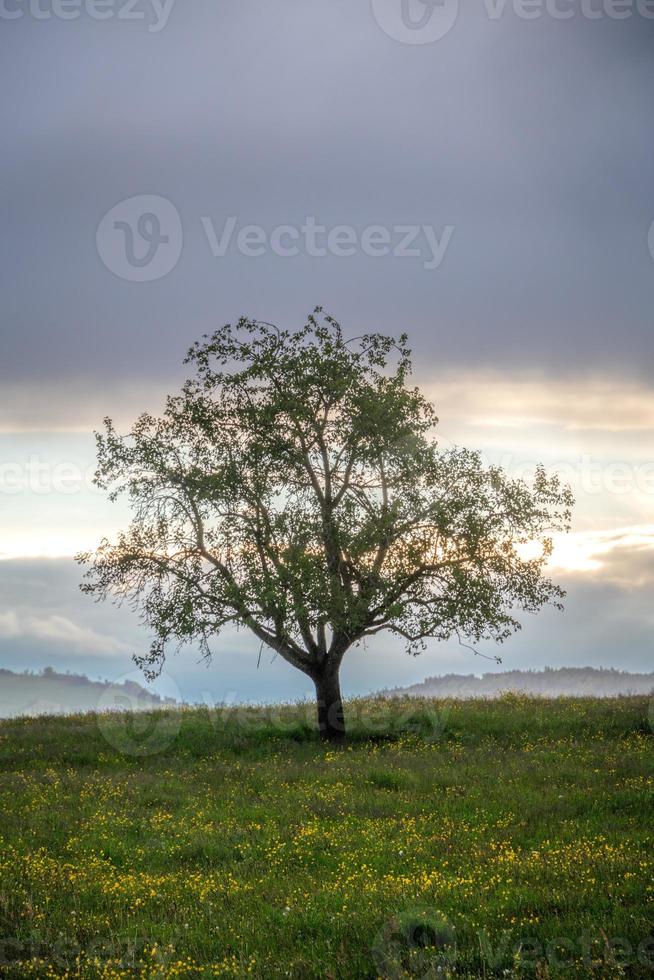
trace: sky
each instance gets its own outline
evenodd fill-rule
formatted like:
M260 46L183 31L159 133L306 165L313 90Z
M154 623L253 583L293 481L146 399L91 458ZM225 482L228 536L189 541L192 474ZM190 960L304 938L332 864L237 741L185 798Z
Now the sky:
M651 670L654 570L654 131L652 120L654 0L443 0L321 0L231 0L0 0L1 154L0 207L0 667L37 669L48 665L115 679L133 670L131 656L147 647L148 638L131 611L97 604L81 594L73 554L124 527L130 514L93 489L94 430L108 414L124 429L144 409L156 412L184 378L185 349L200 335L242 314L297 328L317 303L339 319L348 333L407 331L414 351L415 378L437 405L440 442L467 444L517 475L528 475L538 461L568 478L577 496L572 534L556 543L551 572L569 591L565 610L526 618L523 630L499 651L507 669L578 664ZM305 678L265 653L243 632L221 637L209 668L189 649L168 662L159 687L189 700L277 699L307 694ZM435 644L419 658L408 658L394 641L380 636L345 662L345 691L358 694L446 672L479 673L494 666L453 644Z

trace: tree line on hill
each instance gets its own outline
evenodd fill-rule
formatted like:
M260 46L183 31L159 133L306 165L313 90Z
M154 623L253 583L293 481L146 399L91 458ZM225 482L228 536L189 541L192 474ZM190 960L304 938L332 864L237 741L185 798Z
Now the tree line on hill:
M516 670L486 673L481 676L451 674L429 677L420 683L386 692L391 696L407 695L426 697L495 697L509 691L516 691L544 697L571 696L606 697L635 694L654 694L654 673L632 673L613 668L575 667L552 668L547 667L542 670Z

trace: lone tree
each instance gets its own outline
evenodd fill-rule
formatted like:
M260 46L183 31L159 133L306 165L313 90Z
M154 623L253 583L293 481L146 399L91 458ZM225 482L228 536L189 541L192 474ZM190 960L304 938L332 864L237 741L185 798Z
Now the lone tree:
M89 566L82 589L101 598L132 601L156 638L148 654L135 660L149 677L161 670L169 643L196 642L210 660L212 639L228 624L241 624L315 683L321 737L336 743L346 736L338 672L347 649L384 630L403 637L410 653L419 653L428 638L503 641L519 627L515 611L535 612L546 602L560 607L563 591L542 574L551 548L549 532L568 529L572 500L570 491L538 467L532 485L483 464L478 453L459 448L439 449L434 438L435 412L418 389L407 386L411 357L405 334L398 340L376 333L346 340L338 323L318 308L303 328L295 332L247 319L225 326L191 347L185 362L195 366L195 375L167 404L162 418L142 414L128 436L118 436L110 419L97 437L98 459L96 482L113 499L126 492L133 506L133 523L113 544L104 539L96 552L77 556Z

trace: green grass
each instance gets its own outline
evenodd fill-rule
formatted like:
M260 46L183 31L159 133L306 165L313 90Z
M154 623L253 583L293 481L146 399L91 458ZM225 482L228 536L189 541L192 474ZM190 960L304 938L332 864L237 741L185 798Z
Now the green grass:
M158 712L134 719L87 716L5 721L0 726L0 976L169 977L251 976L263 978L482 977L649 977L654 975L654 741L647 698L538 700L512 695L497 701L437 702L351 702L348 706L351 736L348 748L331 750L317 741L306 705L281 709Z

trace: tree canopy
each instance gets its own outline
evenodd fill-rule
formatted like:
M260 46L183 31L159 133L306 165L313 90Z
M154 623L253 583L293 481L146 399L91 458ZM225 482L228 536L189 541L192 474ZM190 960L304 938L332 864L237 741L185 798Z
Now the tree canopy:
M529 484L483 462L479 452L437 445L435 409L417 388L409 385L411 363L406 334L397 339L374 332L347 340L338 322L317 309L303 328L293 331L245 318L217 330L192 346L185 360L195 371L177 395L168 398L162 417L142 414L128 435L119 435L109 418L97 438L98 464L96 483L114 499L126 493L134 510L132 524L113 542L103 540L96 552L78 556L88 567L83 590L97 596L130 601L138 607L154 638L150 652L136 660L150 674L160 669L170 644L197 643L208 659L219 633L230 624L240 624L315 682L318 697L320 727L327 738L340 738L343 727L338 671L348 648L385 630L402 637L409 652L418 653L429 640L503 641L519 628L518 611L535 612L546 603L560 606L564 592L545 575L552 533L568 529L572 503L570 490L539 466Z

